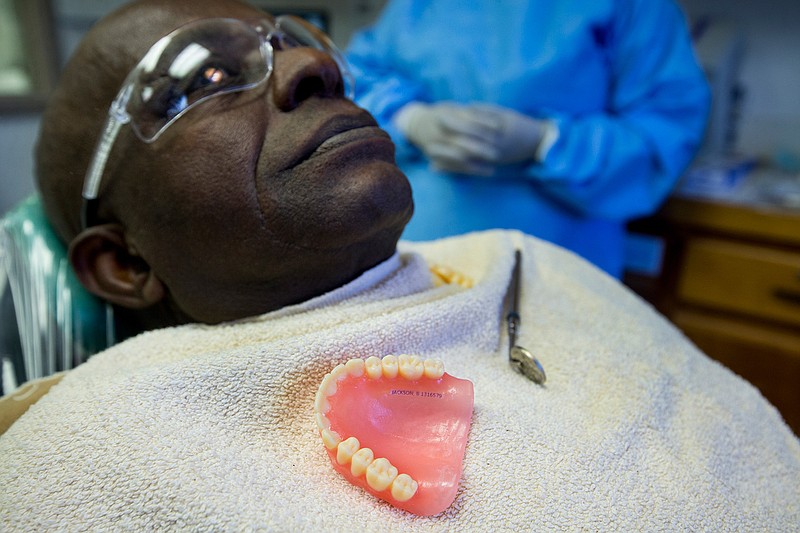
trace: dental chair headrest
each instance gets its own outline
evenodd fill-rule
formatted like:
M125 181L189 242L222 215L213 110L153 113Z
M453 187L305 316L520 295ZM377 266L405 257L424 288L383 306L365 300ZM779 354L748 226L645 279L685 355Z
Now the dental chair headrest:
M114 343L114 335L112 307L86 291L77 279L68 261L65 247L58 238L45 217L38 195L31 195L0 220L0 298L12 297L15 320L5 316L0 328L17 328L22 352L16 359L1 353L5 367L11 359L18 382L26 381L70 369Z

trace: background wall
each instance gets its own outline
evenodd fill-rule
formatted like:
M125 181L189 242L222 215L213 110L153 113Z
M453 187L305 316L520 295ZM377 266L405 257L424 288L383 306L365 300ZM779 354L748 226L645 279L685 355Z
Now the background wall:
M691 18L709 14L715 20L726 19L737 25L745 38L745 50L740 71L743 95L736 139L736 150L744 153L770 157L781 150L800 155L800 30L800 2L795 0L678 0ZM39 112L0 114L0 215L33 190L33 163L31 154L38 130ZM331 35L340 46L345 46L353 30L369 22L377 13L385 0L252 0L257 4L271 10L324 8L330 11ZM119 0L52 0L59 59L63 63L88 27L99 17L124 2Z
M787 151L800 156L800 3L796 0L678 0L691 20L707 15L711 20L728 21L737 26L744 37L744 54L741 65L740 78L743 90L736 148L740 152L750 155L772 156L779 151Z

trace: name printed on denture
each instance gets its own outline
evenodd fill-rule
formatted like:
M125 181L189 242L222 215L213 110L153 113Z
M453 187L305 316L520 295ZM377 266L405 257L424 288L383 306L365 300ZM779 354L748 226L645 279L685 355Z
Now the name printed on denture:
M414 355L389 355L382 358L352 359L335 367L320 383L315 402L316 422L333 467L351 483L397 507L422 516L438 514L448 508L456 498L471 421L474 395L472 382L445 374L443 363L435 359L423 359Z
M390 394L392 395L415 396L420 397L435 398L440 399L444 397L442 393L437 392L423 391L401 390L392 390Z

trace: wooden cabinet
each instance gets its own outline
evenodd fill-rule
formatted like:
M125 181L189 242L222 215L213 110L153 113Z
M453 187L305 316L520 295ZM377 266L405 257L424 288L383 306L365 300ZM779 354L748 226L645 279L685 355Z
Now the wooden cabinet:
M681 329L698 347L752 383L777 407L796 434L800 435L800 211L796 210L689 199L676 197L669 200L657 214L630 224L631 233L660 252L660 260L650 272L628 271L624 279L627 284L652 303Z

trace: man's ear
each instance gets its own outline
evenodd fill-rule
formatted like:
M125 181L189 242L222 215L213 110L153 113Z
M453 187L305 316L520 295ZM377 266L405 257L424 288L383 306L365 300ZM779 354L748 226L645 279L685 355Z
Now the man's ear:
M143 309L163 300L165 293L164 285L155 275L148 264L128 245L122 228L115 224L107 224L88 228L75 237L69 246L69 259L74 270L81 283L92 293L114 304L131 309Z

